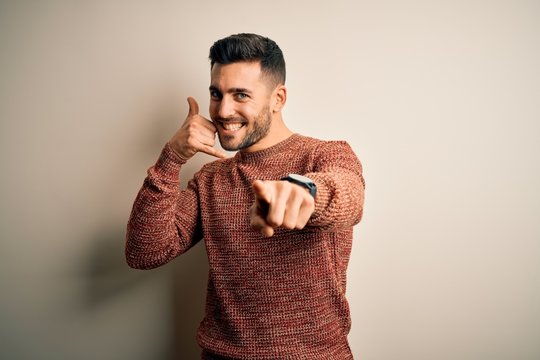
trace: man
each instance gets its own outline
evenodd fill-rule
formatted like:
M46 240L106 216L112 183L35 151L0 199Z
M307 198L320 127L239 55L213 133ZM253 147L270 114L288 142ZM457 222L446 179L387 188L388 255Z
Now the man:
M364 187L361 165L346 142L322 141L293 133L285 125L281 112L286 102L285 64L281 50L273 40L254 34L238 34L216 41L210 50L211 70L209 121L200 115L196 100L188 97L189 113L184 123L164 148L156 164L152 167L135 201L128 227L126 249L127 263L134 268L147 269L163 265L204 239L210 266L205 315L197 335L203 359L307 359L311 360L352 359L347 337L350 327L350 313L345 295L346 271L351 249L353 225L360 221L363 209ZM179 190L179 169L198 151L220 158L203 166L184 190ZM216 133L223 149L238 152L231 159L214 147Z

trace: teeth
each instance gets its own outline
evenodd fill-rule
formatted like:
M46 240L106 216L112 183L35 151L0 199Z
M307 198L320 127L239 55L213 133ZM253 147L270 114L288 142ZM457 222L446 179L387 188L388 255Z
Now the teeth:
M222 124L224 128L224 129L228 130L232 130L232 131L240 129L242 126L242 124L240 123L224 123Z

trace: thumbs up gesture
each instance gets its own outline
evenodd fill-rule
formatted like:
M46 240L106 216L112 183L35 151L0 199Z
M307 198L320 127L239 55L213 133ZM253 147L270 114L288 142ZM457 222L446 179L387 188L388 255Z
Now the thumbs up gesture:
M252 185L255 196L255 200L250 210L250 220L252 228L267 237L273 236L275 228L282 227L288 229L303 229L306 225L314 211L315 207L315 202L308 190L301 186L287 181L267 181L255 180Z
M226 154L218 149L214 148L217 129L212 122L199 114L199 107L197 102L193 97L188 97L189 111L186 119L180 128L171 139L169 143L173 150L183 159L187 160L193 156L198 152L202 152L220 158L227 158Z

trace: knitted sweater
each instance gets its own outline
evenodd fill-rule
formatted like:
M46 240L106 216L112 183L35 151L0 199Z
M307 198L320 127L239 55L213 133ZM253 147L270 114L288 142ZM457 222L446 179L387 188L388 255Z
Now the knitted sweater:
M205 315L197 334L198 343L205 351L227 359L307 359L311 360L352 359L347 337L351 324L348 304L345 297L346 283L346 270L351 251L353 226L363 217L364 182L360 163L347 142L323 141L295 134L270 148L251 153L240 151L232 158L216 160L203 166L184 190L179 190L179 171L184 161L166 144L155 166L151 167L134 204L127 231L126 260L131 267L143 269L155 268L168 262L189 249L200 240L204 238L209 262L209 275ZM304 230L276 229L274 236L267 238L250 228L249 209L254 200L251 184L255 180L278 180L290 173L302 174L314 180L318 189L315 201L315 210Z

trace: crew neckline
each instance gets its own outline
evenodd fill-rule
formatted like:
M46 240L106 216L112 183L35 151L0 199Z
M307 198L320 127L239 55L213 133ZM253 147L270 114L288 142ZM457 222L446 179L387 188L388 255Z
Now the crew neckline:
M289 148L292 143L297 140L302 136L294 132L292 135L285 139L265 149L260 150L252 152L243 151L243 150L238 151L236 155L240 161L252 161L274 155L281 152L286 148Z

